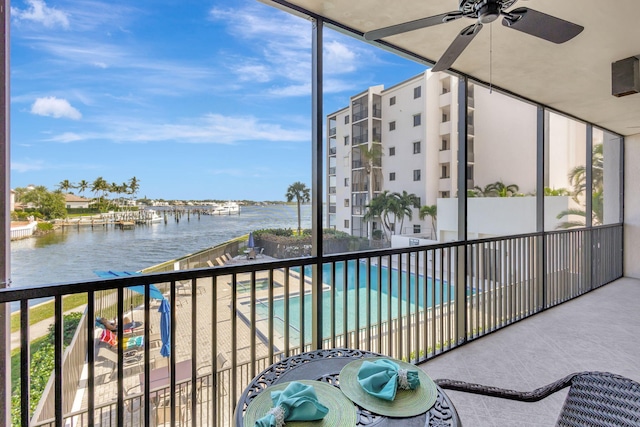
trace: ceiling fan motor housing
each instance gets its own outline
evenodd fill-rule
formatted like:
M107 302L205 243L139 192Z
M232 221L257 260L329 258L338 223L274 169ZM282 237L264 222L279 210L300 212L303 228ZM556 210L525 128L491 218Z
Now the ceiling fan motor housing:
M459 9L464 15L470 18L478 18L481 23L490 23L499 17L501 11L510 7L518 0L460 0Z

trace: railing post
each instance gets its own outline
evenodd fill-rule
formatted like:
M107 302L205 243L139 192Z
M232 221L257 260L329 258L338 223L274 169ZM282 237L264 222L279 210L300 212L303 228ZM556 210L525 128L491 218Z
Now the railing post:
M467 334L466 328L467 310L467 298L466 293L467 283L467 163L468 113L468 78L460 76L458 82L458 168L457 172L458 182L458 240L464 243L456 248L456 275L455 279L456 287L455 295L456 325L456 338L458 343L466 342ZM449 260L449 269L452 264Z
M593 207L592 199L593 193L593 175L592 171L593 165L593 125L587 123L586 128L586 153L585 196L586 200L585 213L585 224L586 228L585 233L585 269L589 269L585 272L586 288L590 290L593 289L594 278L593 276L594 268L592 267L593 251L593 232L594 234L592 217Z
M533 259L537 261L533 267L535 270L535 275L538 279L536 284L537 294L540 309L546 309L547 291L547 266L546 261L547 257L547 253L545 229L545 219L544 215L545 211L544 201L545 171L548 166L547 156L548 132L548 127L546 119L546 112L543 106L537 106L537 153L536 178L537 182L536 186L539 190L536 194L536 231L542 234L533 241L536 243L534 247L535 253Z
M3 0L0 4L0 18L3 29L0 35L0 57L3 69L3 80L0 89L0 171L0 190L3 194L0 198L0 222L3 228L0 232L0 288L8 287L10 282L10 163L9 100L10 95L9 86L9 0ZM0 386L0 425L7 426L11 424L11 394L10 351L6 350L0 358L0 376L3 380ZM0 304L0 348L10 349L10 304Z
M323 150L323 101L322 97L323 89L323 21L317 18L312 24L312 166L312 183L311 187L312 219L312 255L316 257L317 262L312 266L312 281L313 285L312 296L312 349L318 349L322 347L323 312L322 285L323 245L323 231L322 227L323 209L322 201L323 191L322 179L323 175L323 160L322 156ZM303 270L300 275L305 275Z

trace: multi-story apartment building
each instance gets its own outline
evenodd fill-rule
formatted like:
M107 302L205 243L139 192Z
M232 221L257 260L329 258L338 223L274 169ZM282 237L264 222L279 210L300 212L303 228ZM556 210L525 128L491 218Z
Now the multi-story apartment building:
M418 197L420 206L435 204L438 208L438 229L433 231L430 218L420 220L417 207L401 224L393 224L394 234L442 241L452 239L456 232L456 204L458 181L458 78L446 73L434 73L427 71L391 87L373 86L350 98L349 106L327 115L327 186L328 226L361 237L371 236L381 225L375 221L368 222L363 219L370 201L384 191L413 194ZM535 230L536 146L536 107L479 85L469 85L467 105L467 189L482 188L496 182L516 186L521 199L483 201L470 199L470 215L480 218L478 229L474 229L472 220L469 233L478 237L501 234L500 228L510 232L529 232ZM553 156L556 160L550 162L544 185L552 189L570 189L569 170L584 163L585 151L575 149L584 145L585 133L584 126L558 115L547 115L549 139L564 142L547 151L547 157ZM560 221L555 215L573 205L568 195L548 199L548 215L544 221L554 229ZM491 215L498 208L504 215ZM562 152L557 147L562 145L568 148Z

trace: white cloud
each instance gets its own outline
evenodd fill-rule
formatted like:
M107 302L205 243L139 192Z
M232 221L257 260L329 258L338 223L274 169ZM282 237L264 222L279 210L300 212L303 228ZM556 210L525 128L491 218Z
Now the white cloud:
M232 54L223 52L219 54L229 57L230 67L237 77L238 81L253 81L259 83L271 82L275 84L263 92L276 97L295 97L309 95L311 68L311 23L290 14L256 5L251 5L232 9L212 8L209 13L210 19L224 22L229 32L239 41L245 40L248 42L245 50L237 50ZM368 48L362 46L360 42L327 30L324 34L324 77L334 78L334 84L325 86L325 92L337 90L351 89L354 85L346 81L349 75L358 71L358 67L363 67L376 61L376 55ZM366 55L367 61L360 60ZM245 52L240 57L238 51ZM341 83L336 80L346 80Z
M247 81L266 82L270 81L272 77L270 74L269 70L265 65L261 64L243 64L236 67L235 71L238 75L238 79L241 81Z
M72 107L67 100L54 97L46 97L44 98L37 98L31 108L31 113L36 115L47 116L57 118L68 118L78 120L82 117L81 113L76 108Z
M81 141L88 139L94 139L88 134L80 134L72 132L66 132L49 139L47 140L53 142L67 143Z
M44 1L45 0L25 0L29 7L23 10L12 7L11 12L13 18L18 21L32 21L43 25L48 28L53 28L59 26L66 29L69 28L69 20L67 14L57 9L48 7Z
M21 173L42 170L45 168L45 163L41 160L32 160L28 159L22 162L16 161L11 162L11 170L17 172Z
M252 116L227 116L219 114L208 114L196 119L185 120L180 123L167 123L157 124L146 122L133 121L127 118L103 117L104 123L96 124L91 132L83 133L66 132L46 139L45 141L62 143L103 140L121 143L135 142L146 143L164 141L173 141L181 143L203 143L232 144L244 141L258 141L291 142L307 141L309 137L308 125L302 124L297 128L286 129L280 124L268 123ZM103 125L104 131L95 130L99 125Z

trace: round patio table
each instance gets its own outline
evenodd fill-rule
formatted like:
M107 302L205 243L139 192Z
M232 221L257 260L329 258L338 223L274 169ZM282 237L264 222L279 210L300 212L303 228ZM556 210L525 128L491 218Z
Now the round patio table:
M239 400L235 410L235 426L244 427L244 413L251 401L261 392L269 386L290 381L307 380L316 380L325 382L339 387L339 373L344 366L355 359L370 357L384 357L384 355L367 351L351 349L331 349L311 351L286 358L270 366L255 377L245 389ZM438 394L435 403L431 409L425 413L414 417L404 418L392 418L375 414L362 408L355 404L358 422L357 426L395 426L430 427L461 426L460 420L453 404L441 388L436 385Z

